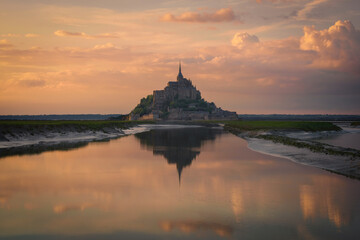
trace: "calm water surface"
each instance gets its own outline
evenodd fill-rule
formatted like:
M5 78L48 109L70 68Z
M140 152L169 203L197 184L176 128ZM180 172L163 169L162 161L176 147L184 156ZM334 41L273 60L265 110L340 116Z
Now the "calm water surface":
M358 126L357 128L353 127L349 127L346 125L342 125L338 124L344 131L344 133L332 135L327 137L321 138L315 140L317 141L328 144L347 148L351 148L355 149L360 150L360 129Z
M0 239L210 239L360 239L360 181L350 179L321 170L293 163L288 160L265 155L249 150L245 141L233 135L215 129L205 128L187 128L189 129L155 130L102 143L92 143L85 147L66 151L55 151L34 155L13 156L0 159Z

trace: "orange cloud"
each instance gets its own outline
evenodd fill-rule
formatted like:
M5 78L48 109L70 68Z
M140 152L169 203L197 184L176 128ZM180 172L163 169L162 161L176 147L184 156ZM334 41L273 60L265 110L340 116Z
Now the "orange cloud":
M223 8L211 13L205 12L201 13L195 12L185 12L178 16L174 16L173 14L168 13L162 16L160 20L164 22L196 22L200 23L211 22L227 22L234 21L235 19L235 15L232 9L230 8Z
M8 33L6 34L1 34L0 36L3 37L18 37L21 35L17 34Z
M24 35L26 36L24 37L31 38L37 37L40 35L37 34L29 33Z
M188 45L185 51L178 53L173 48L179 49L179 44L172 42L168 44L170 50L165 52L163 46L153 49L154 43L143 46L134 44L126 47L118 47L111 42L95 41L93 47L62 47L48 49L42 48L22 48L14 47L6 40L1 40L0 55L1 62L5 67L0 76L4 83L0 85L0 107L3 113L24 113L24 109L30 109L25 113L44 112L99 112L104 113L119 112L126 113L137 103L139 98L151 93L153 89L160 89L176 75L176 66L179 58L184 61L184 74L192 79L207 100L216 102L219 106L244 112L274 110L275 105L285 113L295 109L314 108L314 102L318 103L318 109L324 112L330 109L328 102L343 96L351 100L336 101L336 107L346 114L355 111L358 96L359 82L356 74L344 74L318 70L327 69L338 71L355 71L358 57L355 53L359 54L357 32L350 23L340 21L331 28L320 31L311 28L304 34L303 38L291 37L279 40L260 40L254 35L240 32L228 39L228 44L205 47ZM337 51L342 52L344 57L329 54ZM325 96L320 99L311 100L311 96ZM334 61L343 64L333 68ZM72 32L73 35L88 36L85 34ZM97 105L89 104L89 99L94 101ZM328 47L323 44L327 42L332 43ZM12 96L19 96L15 101ZM67 35L63 31L57 33ZM67 96L69 91L74 94ZM327 34L319 34L323 31Z
M269 2L276 3L290 2L301 1L307 1L305 0L256 0L257 3Z
M8 41L9 40L4 39L0 40L0 48L10 48L14 46Z
M320 30L321 31L315 30L315 26L309 27L304 27L304 35L300 41L300 48L303 50L313 51L317 53L316 57L313 62L314 67L334 69L353 72L360 73L360 31L356 30L350 21L340 21L340 20L328 29Z
M94 35L89 35L83 32L71 32L62 30L58 30L54 32L54 35L61 37L81 37L89 39L98 38L119 38L119 34L117 33L105 33Z
M57 36L65 37L64 36L84 37L87 37L88 35L82 32L70 32L62 30L58 30L53 33Z
M21 37L23 36L27 38L32 38L37 37L40 35L31 33L23 34L25 35L19 34L8 33L6 34L1 34L0 36L3 37Z

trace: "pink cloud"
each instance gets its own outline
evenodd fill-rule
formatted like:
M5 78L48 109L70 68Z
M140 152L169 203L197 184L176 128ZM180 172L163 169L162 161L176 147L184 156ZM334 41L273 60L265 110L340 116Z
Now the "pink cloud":
M235 15L232 9L230 8L223 8L211 13L207 12L197 13L199 12L185 12L178 16L174 16L173 14L168 13L164 15L161 17L161 21L168 22L197 22L201 23L210 22L227 22L234 21L235 19Z
M257 3L269 2L276 3L288 2L303 1L307 1L305 0L256 0Z
M54 35L61 37L81 37L89 39L98 38L118 38L120 37L118 33L105 33L94 35L90 35L83 32L71 32L62 30L58 30L54 32Z
M302 50L313 51L316 53L316 57L312 63L315 67L360 73L360 31L355 29L353 25L350 21L341 21L339 20L332 26L327 29L317 31L314 26L310 27L304 27L304 35L300 41L300 47Z
M248 34L249 33L243 32L245 33L236 33L233 38L231 42L233 46L235 46L239 48L242 48L246 46L247 45L257 43L259 42L259 40L257 36Z
M241 112L261 112L278 111L294 113L314 109L314 103L323 111L353 112L358 108L355 104L359 98L358 90L359 86L358 75L350 73L343 73L344 69L327 63L337 60L343 61L343 66L351 66L350 55L356 60L356 56L351 50L358 53L357 32L350 23L340 21L328 29L318 31L313 28L307 30L302 38L290 37L285 39L266 41L260 41L256 36L241 32L234 35L231 43L209 47L189 47L181 53L160 51L145 47L116 47L113 43L100 44L93 47L83 48L24 49L12 48L0 48L0 58L8 66L0 75L4 82L0 87L3 106L3 113L24 110L24 103L28 104L29 108L39 102L43 102L42 108L44 112L60 112L64 109L70 109L74 112L120 112L125 113L131 110L141 97L151 94L152 90L163 88L166 83L176 78L178 59L183 59L183 75L190 78L202 92L204 98L226 109L232 109ZM14 95L20 96L16 106L7 104ZM328 52L339 51L345 53L345 58L333 56ZM50 96L53 102L51 106L45 104ZM333 71L323 71L323 69L331 69L339 72L335 75ZM88 104L89 100L96 102L96 106ZM27 66L25 71L17 66ZM69 91L73 92L72 97L67 96ZM36 99L32 98L36 92ZM74 101L77 105L73 106Z

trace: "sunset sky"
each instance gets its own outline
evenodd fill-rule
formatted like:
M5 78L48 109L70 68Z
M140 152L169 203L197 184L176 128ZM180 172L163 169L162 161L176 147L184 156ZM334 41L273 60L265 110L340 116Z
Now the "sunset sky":
M207 101L214 102L220 107L240 113L339 114L360 114L360 0L197 0L57 0L0 0L0 114L33 114L128 113L144 97L156 89L163 89L169 81L176 81L179 60L181 60L184 77L191 79Z

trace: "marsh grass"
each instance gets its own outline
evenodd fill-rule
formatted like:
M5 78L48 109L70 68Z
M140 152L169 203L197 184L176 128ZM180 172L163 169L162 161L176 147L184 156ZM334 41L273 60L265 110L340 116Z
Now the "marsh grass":
M342 129L330 122L323 122L301 121L225 121L225 126L232 129L248 131L259 130L299 130L311 132L320 131L338 131Z
M0 129L5 132L7 132L11 129L18 129L27 130L31 132L35 131L39 131L48 130L53 131L59 129L68 128L72 128L79 132L90 130L95 131L101 131L105 128L116 128L125 129L132 126L145 123L150 124L155 122L151 121L124 121L108 120L110 121L104 120L65 120L43 121L39 120L29 121L24 121L20 120L18 121L0 121Z
M339 147L335 148L332 146L327 144L307 141L307 142L300 140L284 136L272 135L258 135L257 138L265 139L266 140L270 140L276 143L281 143L287 145L296 147L301 148L306 148L314 152L318 152L333 155L345 156L356 157L360 157L360 151L354 149L346 148L341 148Z

